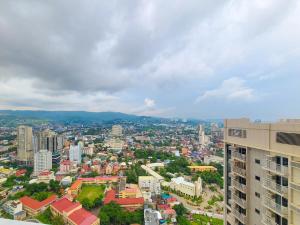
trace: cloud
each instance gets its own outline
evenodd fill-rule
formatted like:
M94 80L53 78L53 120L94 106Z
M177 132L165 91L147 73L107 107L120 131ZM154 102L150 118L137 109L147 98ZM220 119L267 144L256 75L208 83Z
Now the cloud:
M254 89L250 88L245 85L245 80L243 80L237 77L233 77L231 78L223 81L221 85L218 88L211 90L206 91L200 96L196 99L196 102L198 102L209 99L216 98L224 99L229 100L234 100L251 101L255 99L256 97L254 94Z
M145 98L144 101L145 106L149 108L151 108L155 106L155 100L149 98Z

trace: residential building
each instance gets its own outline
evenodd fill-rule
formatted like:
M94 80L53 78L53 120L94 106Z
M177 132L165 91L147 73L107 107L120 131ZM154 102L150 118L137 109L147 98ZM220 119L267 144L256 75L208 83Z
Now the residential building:
M141 188L142 193L145 192L149 192L154 195L159 195L161 192L161 186L159 180L152 176L139 176L138 179L138 183L140 190Z
M34 153L34 174L37 175L43 171L52 169L52 152L46 149L42 149L37 152Z
M244 225L248 224L263 225L294 225L299 224L300 218L300 120L284 120L274 123L251 122L247 119L232 119L224 121L225 163L224 171L225 191L225 224L229 225Z
M69 151L69 158L71 162L76 162L78 164L82 163L81 162L81 154L82 154L80 145L71 145Z
M111 135L114 137L121 137L122 135L122 126L120 125L113 125L112 128Z
M26 214L24 210L23 212L22 203L18 200L12 200L5 202L2 206L2 207L4 211L12 216L13 216L14 220L18 220L23 218Z
M142 165L141 168L145 170L148 174L154 177L159 181L157 182L160 182L164 180L164 178L152 169L149 167L145 165Z
M39 183L43 182L44 183L50 183L50 180L55 180L55 176L53 171L46 170L42 171L42 172L38 174L37 181Z
M144 209L144 224L147 225L159 225L160 223L160 219L161 221L162 217L159 211L154 210L150 208L146 208L148 209Z
M19 164L30 165L34 164L33 163L33 140L32 127L22 125L17 128L17 160Z
M198 197L201 195L202 191L202 181L200 177L199 176L198 180L193 183L194 182L190 182L186 181L183 177L179 177L175 178L172 178L170 183L169 185L172 190L178 191L185 195L193 197Z

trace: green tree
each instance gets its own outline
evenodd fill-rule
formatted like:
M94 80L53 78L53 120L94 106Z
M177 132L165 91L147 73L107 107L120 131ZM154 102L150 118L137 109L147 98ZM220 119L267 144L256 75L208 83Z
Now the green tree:
M176 205L172 208L176 211L177 216L181 216L185 215L188 211L187 210L182 203L178 205Z

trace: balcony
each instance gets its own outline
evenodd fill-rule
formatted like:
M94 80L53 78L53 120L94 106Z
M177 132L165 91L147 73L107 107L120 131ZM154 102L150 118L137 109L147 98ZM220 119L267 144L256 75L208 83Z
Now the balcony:
M276 163L270 156L266 156L266 157L263 163L263 169L267 170L274 173L278 174L282 176L287 176L288 174L288 167L286 166L281 165Z
M268 215L263 215L262 219L262 223L265 225L281 225L276 222L274 221L276 220Z
M232 184L234 188L235 188L240 191L246 193L247 189L246 185L242 184L238 181L237 180L233 180Z
M235 208L232 212L235 217L241 222L245 224L247 224L247 219L246 215L241 213L236 209Z
M264 180L263 178L263 184L264 188L265 188L280 195L287 196L288 194L288 187L286 186L281 185L276 183L275 180L272 179L271 176L267 176Z
M235 166L234 168L233 166L233 172L241 176L246 177L246 170Z
M243 208L246 209L247 205L246 200L245 200L234 194L233 195L233 200L239 205Z
M235 225L236 224L235 219L235 217L230 213L228 213L227 216L227 220L231 225Z
M290 181L290 187L295 190L298 191L300 191L300 184L297 182L292 181L291 183Z
M288 208L279 204L276 203L274 198L273 200L271 197L265 196L263 200L263 204L268 208L274 212L285 217L287 217L288 213Z
M300 169L300 162L296 161L291 161L291 166L296 168L299 169Z
M235 151L233 152L232 153L232 157L241 161L245 162L246 160L246 156L247 155L243 154L240 153Z

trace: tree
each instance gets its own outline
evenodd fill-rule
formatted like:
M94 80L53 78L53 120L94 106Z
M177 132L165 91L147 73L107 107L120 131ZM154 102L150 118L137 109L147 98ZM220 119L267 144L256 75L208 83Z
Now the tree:
M58 181L50 180L49 186L51 191L56 192L54 193L59 193L60 191L60 185Z
M176 205L172 208L176 211L177 216L182 216L186 214L187 212L187 210L182 203L178 205Z

